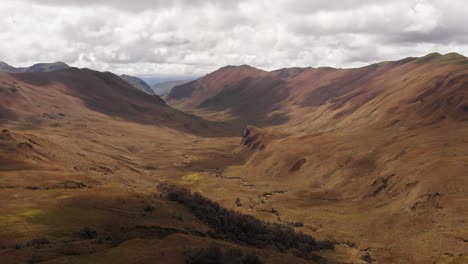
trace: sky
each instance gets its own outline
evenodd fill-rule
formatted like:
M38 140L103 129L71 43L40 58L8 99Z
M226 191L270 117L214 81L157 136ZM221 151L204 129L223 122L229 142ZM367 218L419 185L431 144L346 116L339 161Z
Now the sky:
M168 76L200 76L226 65L239 65L246 64L267 70L289 67L327 66L343 68L362 66L377 62L424 55L434 52L447 53L452 51L468 56L468 1L463 0L238 0L20 0L0 0L0 60L15 66L25 66L40 62L62 61L77 67L85 67L101 71L110 71L120 74Z

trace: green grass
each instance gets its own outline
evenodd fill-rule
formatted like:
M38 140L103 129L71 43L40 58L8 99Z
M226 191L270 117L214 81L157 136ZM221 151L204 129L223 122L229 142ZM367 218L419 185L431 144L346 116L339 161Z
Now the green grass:
M107 212L95 210L88 210L70 207L62 207L58 208L46 209L33 208L29 208L25 210L0 214L0 236L4 237L23 238L31 238L39 234L44 234L51 235L55 237L67 237L74 233L78 232L83 226L93 226L106 223L108 219L111 219Z
M107 213L102 211L85 209L76 208L70 207L62 207L49 210L41 210L31 215L27 219L28 222L32 224L36 224L45 226L56 234L64 234L72 232L75 232L84 226L92 226L104 222L107 218Z

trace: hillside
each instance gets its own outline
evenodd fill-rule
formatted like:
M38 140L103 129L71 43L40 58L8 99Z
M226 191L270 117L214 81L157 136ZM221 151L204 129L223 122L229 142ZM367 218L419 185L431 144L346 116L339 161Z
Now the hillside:
M317 263L312 259L321 259L314 251L333 252L333 243L327 242L321 246L322 237L317 239L297 233L291 227L270 225L275 228L264 229L264 223L249 216L239 215L226 209L224 215L210 214L212 218L219 218L237 225L243 221L252 227L249 232L261 231L259 243L243 239L224 226L218 226L200 217L198 211L221 206L206 199L202 199L206 205L199 203L200 207L190 207L186 202L163 196L164 192L157 188L162 183L179 178L192 169L194 161L207 161L202 167L208 169L214 166L210 159L217 156L215 163L221 164L230 158L230 150L236 146L237 138L230 138L223 132L231 128L222 124L207 121L170 108L158 97L138 91L114 74L73 68L49 73L0 73L0 198L4 201L0 207L0 258L3 263L64 263L77 262L109 263L153 263L158 260L167 263L182 263L191 256L211 259L209 252L218 252L218 257L227 260L239 258L246 258L264 263ZM291 244L287 238L292 235L299 237L304 242ZM268 240L261 236L266 231ZM268 238L276 239L274 245Z
M436 54L376 64L354 69L314 68L287 68L269 72L245 65L224 67L197 80L175 87L167 96L167 104L160 97L139 91L114 74L73 68L43 73L0 73L0 200L0 257L3 263L201 263L196 260L241 263L465 263L468 259L468 216L467 205L468 123L468 58L453 54Z
M42 72L49 72L61 70L65 69L70 68L68 65L62 62L48 63L41 63L35 64L29 67L24 67L16 68L7 64L3 62L0 62L0 72L15 73L21 73Z
M421 58L409 58L392 62L384 62L357 69L309 68L303 69L294 68L267 72L251 68L247 72L245 66L224 68L189 84L174 88L167 98L169 104L204 116L229 115L231 121L255 125L263 128L250 127L245 131L242 146L236 151L245 161L225 168L221 178L236 179L243 184L230 190L251 204L243 210L255 210L266 219L296 219L313 226L314 230L333 235L336 239L356 242L360 248L368 248L373 258L382 263L392 263L397 259L406 263L419 263L436 262L448 256L457 256L466 252L466 236L468 212L462 208L468 201L466 184L468 147L465 135L468 131L467 93L468 85L468 59L458 54L430 54ZM194 187L209 193L218 183L202 173ZM225 201L236 197L211 191L213 199ZM269 211L273 206L275 214L261 213Z
M41 115L48 115L53 109L69 109L71 115L84 115L88 111L98 113L132 122L151 125L156 125L207 135L214 132L209 129L221 130L222 124L206 121L193 115L189 115L169 107L159 96L147 94L135 89L119 77L111 73L105 73L84 69L71 68L65 70L43 73L2 74L1 90L5 95L0 99L4 115L0 118L24 121L28 118L32 120L41 119ZM56 96L51 96L52 92ZM15 113L10 115L7 113Z
M145 92L149 94L155 95L155 93L151 87L144 81L136 77L127 75L120 75L120 77L132 86L137 89L141 91Z

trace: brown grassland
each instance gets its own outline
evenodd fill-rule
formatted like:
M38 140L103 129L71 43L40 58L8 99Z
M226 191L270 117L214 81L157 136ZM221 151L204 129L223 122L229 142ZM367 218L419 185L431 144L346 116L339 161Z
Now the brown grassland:
M176 87L167 97L167 104L159 98L134 89L113 74L75 68L48 73L0 74L0 263L184 263L190 251L214 246L254 254L264 263L468 263L468 59L457 54L431 54L425 57L380 63L357 69L296 68L267 72L247 66L225 67L198 80ZM283 225L320 241L329 240L335 244L334 249L319 249L309 258L294 248L282 249L277 245L259 246L239 240L213 235L216 230L182 203L166 198L157 187L164 182L185 187L219 204L224 208L268 222Z

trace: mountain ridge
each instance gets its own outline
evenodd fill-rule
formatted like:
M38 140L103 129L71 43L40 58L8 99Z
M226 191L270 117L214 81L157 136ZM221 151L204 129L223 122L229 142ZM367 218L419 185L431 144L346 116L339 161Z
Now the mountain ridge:
M268 72L248 66L227 66L196 80L174 88L167 103L159 97L140 91L113 73L73 68L46 73L0 73L0 174L0 198L9 202L0 207L0 255L12 263L29 259L34 249L34 260L54 263L85 262L111 262L123 256L121 252L142 256L141 263L153 263L155 259L170 263L184 263L189 256L222 255L235 247L248 253L235 253L269 263L464 263L466 256L468 186L466 181L468 149L468 63L464 56L449 53L377 63L353 69L317 68L286 68ZM318 251L314 241L326 241L326 247ZM205 249L213 243L222 249Z
M261 71L245 71L245 68L225 67L191 83L174 88L165 101L170 105L208 117L228 115L232 121L246 125L244 135L236 153L245 159L242 164L229 167L225 177L238 178L252 186L269 186L266 197L273 197L271 203L256 206L267 211L273 206L277 212L286 212L287 217L321 224L330 233L334 233L337 239L357 241L364 248L372 248L372 258L383 263L394 263L396 258L407 263L437 262L443 251L463 258L463 244L456 239L458 232L468 236L465 222L459 226L451 224L468 216L460 206L468 201L466 194L467 186L465 181L468 143L464 138L468 128L468 58L455 53L442 54L432 53L422 57L381 62L358 68L342 69L329 68L283 69L269 72ZM431 236L442 242L443 246L426 237L423 230L430 230ZM335 223L329 222L322 214L334 217ZM444 232L437 229L439 223L448 228ZM387 233L383 230L397 230L401 233ZM384 248L392 247L391 254ZM208 186L201 191L210 191Z
M131 85L135 88L142 91L152 95L156 95L153 89L143 80L137 77L123 74L124 75L120 75L120 77Z
M17 73L39 72L48 72L60 70L70 68L70 66L63 62L45 63L37 63L31 66L27 67L21 67L17 68L10 65L4 62L0 62L0 72Z

